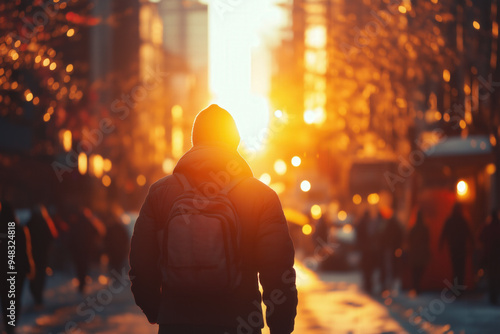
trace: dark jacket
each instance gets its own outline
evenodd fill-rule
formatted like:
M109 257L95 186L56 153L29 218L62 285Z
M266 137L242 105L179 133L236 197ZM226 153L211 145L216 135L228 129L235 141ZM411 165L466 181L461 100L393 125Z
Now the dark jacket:
M442 230L439 242L440 250L447 241L451 257L459 259L465 258L467 254L467 244L474 245L472 234L467 221L464 217L460 210L460 207L456 206L451 215L446 221Z
M410 231L408 237L408 248L409 262L412 267L425 267L429 261L431 253L430 248L430 233L428 228L423 220L422 213L418 212L417 221Z
M273 333L289 333L293 331L297 300L297 293L295 284L294 257L294 249L279 199L275 192L252 176L251 169L236 151L214 146L195 146L180 159L174 171L185 175L193 186L206 182L227 182L227 176L232 180L238 178L243 180L229 193L229 198L235 207L240 219L241 227L241 258L243 265L243 280L240 287L232 295L213 297L195 295L175 296L162 294L162 277L157 264L160 256L158 236L167 217L173 202L182 192L182 187L174 176L164 177L151 186L141 210L132 235L130 258L132 289L137 305L141 307L151 323L178 325L196 325L233 328L239 328L246 333L250 333L249 328L257 334L263 326L261 304L262 297L267 307L267 323ZM259 292L258 278L263 287L263 298Z
M32 210L32 215L26 226L29 230L31 236L31 240L33 259L38 269L43 268L44 272L47 265L50 247L53 242L54 238L49 228L45 219L38 209L34 209L36 210Z

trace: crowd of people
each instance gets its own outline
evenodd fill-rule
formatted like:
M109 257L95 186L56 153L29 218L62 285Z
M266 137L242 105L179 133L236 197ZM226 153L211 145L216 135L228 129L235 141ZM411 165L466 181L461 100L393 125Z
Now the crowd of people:
M80 293L84 294L92 266L99 263L103 260L108 263L108 269L119 271L126 265L129 245L129 233L115 209L95 214L89 208L73 206L52 207L48 210L44 205L38 204L31 209L29 219L21 225L16 216L15 211L8 201L2 200L0 204L0 249L2 256L0 263L0 278L2 282L6 282L9 271L8 244L9 226L15 226L15 233L11 232L15 241L15 309L16 321L19 321L19 313L21 309L22 293L25 280L29 279L29 291L32 297L35 310L41 310L44 306L44 292L48 273L52 275L54 271L68 272L79 280L77 288ZM10 325L8 316L11 312L7 309L11 305L9 293L11 288L5 284L0 284L0 291L3 321L6 333L14 333L15 327Z
M368 211L357 221L357 245L361 255L361 267L364 289L370 293L374 293L374 284L373 280L375 272L379 272L379 285L382 291L391 290L395 281L401 278L403 262L403 257L411 275L411 288L418 294L422 292L422 279L428 267L432 254L430 230L423 211L418 211L415 224L406 232L394 216L386 217L380 212L373 219ZM489 216L479 237L475 238L464 215L461 204L457 203L446 220L439 236L439 250L447 248L452 270L453 280L459 285L465 285L467 255L474 249L481 249L481 264L484 268L488 283L489 299L492 304L497 304L498 300L500 280L500 220L496 210Z

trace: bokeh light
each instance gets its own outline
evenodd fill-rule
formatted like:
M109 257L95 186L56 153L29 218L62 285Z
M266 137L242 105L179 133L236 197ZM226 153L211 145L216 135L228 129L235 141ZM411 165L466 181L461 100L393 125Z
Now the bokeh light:
M311 183L309 181L305 180L303 180L300 185L300 189L304 192L309 192L311 189Z
M87 155L83 152L81 152L78 156L78 169L80 174L82 175L86 174L88 166L87 164L88 158L87 160Z
M110 176L106 175L105 174L102 178L102 183L105 187L109 187L111 184L111 180Z
M361 203L362 202L362 198L359 194L355 194L352 199L353 203L357 205Z
M312 206L310 210L312 218L315 219L320 219L322 216L322 210L320 205L315 204L315 205Z
M301 165L302 161L300 157L298 156L294 156L291 160L292 165L295 167L297 167Z
M345 221L347 219L347 215L346 211L342 210L338 212L337 216L340 222L341 221Z
M283 175L286 174L287 168L286 162L281 159L277 159L274 164L274 168L275 172L279 175Z
M378 204L380 199L379 195L377 193L373 193L369 195L368 194L367 200L369 204L374 205Z
M136 181L139 186L144 186L146 183L146 177L143 175L141 174L137 176Z
M312 226L309 224L305 224L307 225L303 225L302 230L303 234L306 235L310 235L312 232Z
M271 176L267 173L262 174L259 178L259 180L263 183L267 185L270 185L271 181Z

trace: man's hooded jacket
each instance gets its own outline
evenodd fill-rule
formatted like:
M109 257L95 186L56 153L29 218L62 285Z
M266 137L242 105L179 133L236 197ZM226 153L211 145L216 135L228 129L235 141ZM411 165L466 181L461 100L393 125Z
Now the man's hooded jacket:
M161 328L171 328L173 332L187 332L187 328L223 328L235 333L260 333L263 326L261 300L267 305L266 319L272 333L292 333L296 314L297 294L295 283L294 250L278 195L267 186L253 177L251 169L237 151L240 138L234 121L228 112L213 104L198 114L193 126L192 137L193 146L178 162L173 173L182 173L194 187L208 181L215 184L230 183L236 179L241 181L228 195L236 210L241 224L241 256L243 277L241 285L231 294L214 297L195 295L168 295L159 269L160 246L157 241L174 201L183 191L182 184L172 175L166 176L152 185L141 209L132 237L130 258L132 290L137 304L143 311L151 323L159 323ZM259 279L263 289L263 297L259 290Z

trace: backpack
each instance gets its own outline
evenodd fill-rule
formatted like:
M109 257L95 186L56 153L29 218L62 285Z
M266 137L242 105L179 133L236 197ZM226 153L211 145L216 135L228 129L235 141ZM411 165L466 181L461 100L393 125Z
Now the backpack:
M228 198L228 194L241 180L234 181L217 193L207 196L200 191L208 183L201 184L198 188L194 188L183 174L173 173L183 187L183 192L177 197L172 206L169 215L162 232L161 252L160 265L164 282L169 293L182 294L211 294L232 293L241 283L241 263L239 254L241 231L239 219L234 206Z

